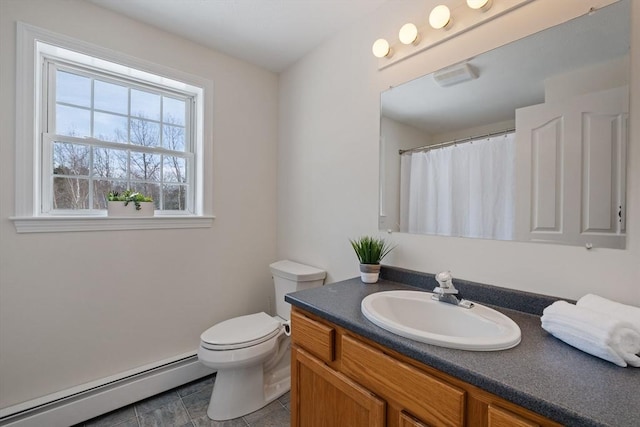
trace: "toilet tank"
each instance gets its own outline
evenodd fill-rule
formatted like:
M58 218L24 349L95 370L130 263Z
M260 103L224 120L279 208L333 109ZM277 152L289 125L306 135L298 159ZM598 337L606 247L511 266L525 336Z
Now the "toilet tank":
M326 276L326 271L314 267L287 260L283 260L270 264L270 269L274 280L276 303L276 312L278 316L286 320L290 320L290 304L286 303L284 299L286 293L322 286L324 280Z

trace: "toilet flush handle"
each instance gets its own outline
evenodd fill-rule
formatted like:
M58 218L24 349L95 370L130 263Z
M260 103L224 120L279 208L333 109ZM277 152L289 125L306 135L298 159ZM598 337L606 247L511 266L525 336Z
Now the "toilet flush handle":
M283 323L283 329L286 336L290 336L291 334L291 327L290 320L288 320Z

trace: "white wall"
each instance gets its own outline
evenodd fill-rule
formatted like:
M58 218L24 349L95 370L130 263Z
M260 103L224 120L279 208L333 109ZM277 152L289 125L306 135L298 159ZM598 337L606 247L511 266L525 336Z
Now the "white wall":
M604 4L605 0L586 3L582 0L537 0L507 15L381 71L377 70L377 59L371 55L371 43L379 37L395 38L397 29L405 22L425 19L429 10L437 4L436 0L390 2L366 19L337 35L280 76L280 129L278 177L278 255L317 264L329 271L329 282L357 276L357 261L346 239L366 233L377 233L379 134L379 94L383 90L587 12L589 7ZM517 289L571 298L590 292L640 305L640 83L640 1L633 0L632 4L631 103L628 191L628 237L626 250L595 249L554 245L412 235L395 233L387 237L399 244L386 261L392 265L432 273L449 268L455 277Z
M197 349L200 334L216 322L237 315L270 309L273 289L268 264L275 260L277 111L278 83L276 75L79 0L0 0L1 89L0 106L0 398L1 408ZM16 21L20 21L214 81L214 109L206 118L213 123L213 180L206 184L217 216L211 229L17 234L9 217L14 215L15 51Z
M596 64L566 73L550 77L544 82L545 90L545 102L554 102L563 100L585 94L609 89L629 84L629 56L626 55L610 61Z
M381 200L380 206L384 213L380 215L379 224L379 229L398 231L400 230L400 178L400 159L399 150L420 147L431 143L429 135L424 131L383 116L381 120L380 132L381 172L380 180L381 192L380 196Z
M514 112L514 119L491 123L489 124L477 126L470 128L462 129L435 135L432 136L433 140L433 144L450 142L456 140L466 141L470 136L480 136L492 133L502 132L508 129L515 129L515 110Z

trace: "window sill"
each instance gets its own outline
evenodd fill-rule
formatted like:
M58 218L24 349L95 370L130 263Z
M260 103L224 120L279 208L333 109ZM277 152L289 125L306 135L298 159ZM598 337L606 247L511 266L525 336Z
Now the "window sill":
M214 216L157 216L145 218L133 218L98 216L94 217L54 216L47 217L10 217L14 223L17 233L66 232L91 231L126 230L171 229L202 228L210 228L213 224Z

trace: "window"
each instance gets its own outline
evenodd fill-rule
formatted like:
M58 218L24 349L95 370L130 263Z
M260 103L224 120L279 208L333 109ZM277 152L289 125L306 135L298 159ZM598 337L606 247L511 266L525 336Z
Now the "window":
M193 212L193 179L190 175L194 157L190 116L194 96L112 77L96 71L72 66L47 58L44 63L47 76L47 82L43 99L46 111L43 138L43 193L42 198L43 212L62 212L75 211L88 212L106 209L106 199L109 192L131 189L152 197L157 211Z
M74 231L73 218L84 220L81 229L161 228L210 226L212 217L204 215L205 206L211 205L204 200L203 182L204 170L207 165L204 161L204 105L211 105L210 96L205 100L205 88L210 90L211 82L151 64L19 23L18 38L19 65L18 82L18 106L16 212L15 222L18 231L56 231L58 224L64 223L63 231ZM156 216L152 219L109 222L106 213L107 194L111 191L121 192L127 189L141 192L154 199ZM171 218L193 219L204 218L209 221L166 221ZM37 227L32 227L36 218L41 220Z

